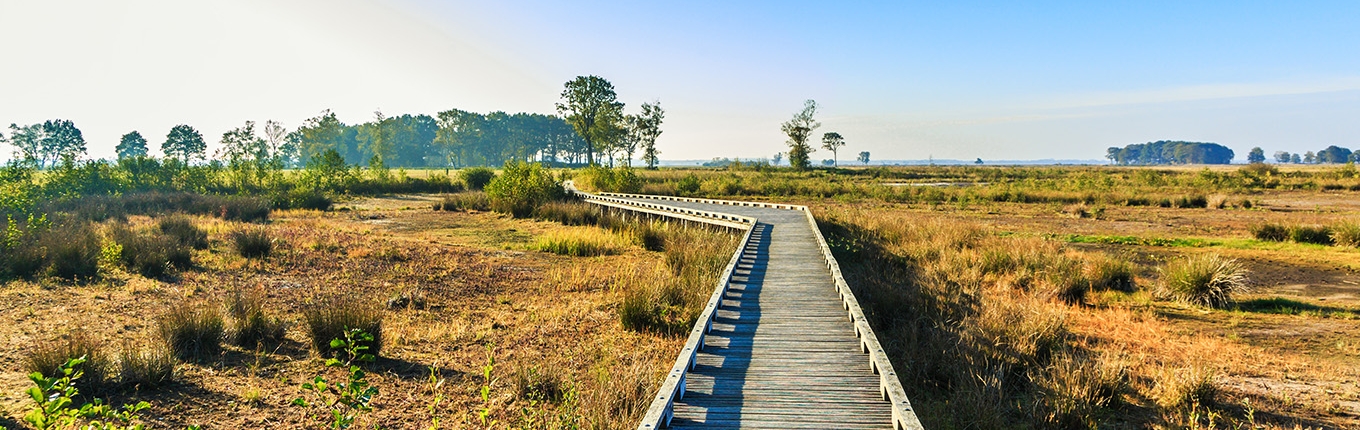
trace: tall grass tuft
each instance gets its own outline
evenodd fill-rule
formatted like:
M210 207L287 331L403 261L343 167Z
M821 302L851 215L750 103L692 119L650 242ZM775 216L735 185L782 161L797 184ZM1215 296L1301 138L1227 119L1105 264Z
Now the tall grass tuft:
M98 266L102 249L101 239L92 226L86 222L72 222L44 232L38 240L39 247L45 249L49 267L48 272L55 277L69 280L92 279L98 275Z
M158 231L138 231L122 225L115 225L109 229L109 237L121 246L120 263L128 270L150 278L163 276L175 268L185 269L192 266L192 254L189 245Z
M1290 228L1289 235L1291 240L1298 243L1304 243L1324 245L1332 245L1332 233L1330 228L1323 226L1316 226L1300 225Z
M597 205L585 203L578 200L568 200L545 203L534 209L534 218L547 221L552 221L571 226L590 225L598 224L603 214Z
M181 360L190 361L205 359L217 355L220 351L225 329L222 313L215 307L206 305L194 306L180 304L173 307L160 317L158 324L160 335L170 350Z
M1096 291L1113 290L1131 292L1136 288L1135 275L1135 269L1134 264L1122 257L1107 257L1092 258L1087 262L1086 275L1090 281L1091 289Z
M1175 411L1181 411L1190 410L1198 406L1208 406L1212 404L1219 389L1214 381L1213 372L1208 369L1200 367L1187 367L1173 370L1163 370L1156 380L1155 390L1157 395L1156 402L1165 409Z
M1203 254L1186 257L1169 263L1162 271L1162 288L1164 294L1175 299L1188 303L1218 308L1224 307L1232 302L1234 294L1245 292L1248 288L1248 271L1239 261L1214 254Z
M1264 223L1251 226L1250 230L1253 236L1258 240L1267 241L1282 242L1290 239L1290 229L1283 225L1271 223Z
M159 346L140 348L130 345L125 345L120 355L119 370L119 382L122 386L136 389L160 387L173 379L177 362L175 355L166 348Z
M246 258L263 258L268 256L273 252L275 241L269 231L263 227L253 227L251 228L245 228L235 231L231 235L235 248L239 255Z
M206 249L208 246L207 233L196 226L190 217L182 214L178 214L165 217L159 220L158 226L161 233L165 234L173 238L181 244L196 249Z
M517 397L525 400L556 403L561 402L571 388L563 370L557 366L549 365L537 366L522 367L515 373L514 382Z
M1035 382L1041 393L1038 410L1042 411L1042 418L1053 428L1073 429L1100 428L1093 418L1116 403L1127 386L1127 370L1121 363L1079 358L1066 354L1061 354L1053 359L1051 364L1039 372Z
M102 344L88 335L78 332L63 338L37 344L25 354L23 361L23 369L29 373L40 373L47 377L59 376L62 365L72 359L84 357L86 361L76 368L85 374L73 383L81 393L92 394L101 392L106 388L109 372L112 368L112 362L105 352Z
M344 351L331 348L331 340L343 339L346 332L352 329L361 329L374 337L373 342L360 342L369 348L366 352L375 356L379 356L382 344L383 313L379 308L361 303L356 298L340 297L315 305L304 312L304 316L312 346L318 354L329 357Z
M441 201L434 203L434 210L451 211L467 211L471 210L482 211L486 211L490 209L490 203L485 193L478 191L457 193L444 197Z
M1334 244L1339 246L1356 248L1360 246L1360 222L1349 221L1340 223L1332 227L1331 237Z
M286 324L282 321L269 315L265 311L265 298L262 292L258 290L244 291L238 290L233 292L228 296L226 304L227 310L232 320L232 328L230 338L233 344L245 348L269 347L277 344L283 339L286 328Z
M619 254L621 246L613 235L603 230L591 230L589 231L574 231L550 233L539 238L532 247L536 250L561 255L584 257Z

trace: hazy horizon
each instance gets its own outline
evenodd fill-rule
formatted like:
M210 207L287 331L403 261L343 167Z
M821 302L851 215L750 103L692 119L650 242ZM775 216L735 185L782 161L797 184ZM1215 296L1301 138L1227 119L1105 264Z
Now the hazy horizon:
M612 81L631 113L642 103L659 100L668 113L658 145L664 159L761 158L786 149L778 126L810 98L822 104L820 132L837 131L847 137L841 160L867 149L875 159L1102 159L1107 147L1159 140L1209 141L1227 145L1243 160L1251 147L1304 153L1332 145L1360 147L1360 31L1350 22L1360 3L1316 2L1277 5L1163 2L1132 4L969 4L758 2L737 4L702 2L673 5L614 2L563 5L548 2L320 1L273 2L59 1L36 3L0 0L0 36L9 60L0 77L0 126L70 118L84 133L92 158L111 158L119 135L137 129L157 148L172 125L188 124L200 129L213 151L222 132L248 121L279 120L291 129L328 108L349 124L368 121L379 108L387 115L432 114L446 109L552 113L563 83L579 75L598 75Z

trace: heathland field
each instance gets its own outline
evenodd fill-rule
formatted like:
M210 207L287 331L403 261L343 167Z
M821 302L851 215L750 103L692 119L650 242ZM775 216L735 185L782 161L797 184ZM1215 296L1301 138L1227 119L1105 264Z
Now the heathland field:
M582 189L784 202L810 205L928 429L1061 428L1355 428L1360 420L1360 174L1351 166L1317 167L881 167L793 171L760 165L705 169L547 171L518 165L491 178L415 171L341 186L278 196L245 188L40 194L23 209L40 217L6 221L0 304L0 402L4 427L23 428L37 403L24 391L59 378L66 359L84 356L76 404L99 398L117 406L147 402L132 421L156 428L328 427L353 418L355 428L634 428L738 240L732 234L614 218L552 190L556 180L571 178ZM13 189L63 183L57 173L35 175Z

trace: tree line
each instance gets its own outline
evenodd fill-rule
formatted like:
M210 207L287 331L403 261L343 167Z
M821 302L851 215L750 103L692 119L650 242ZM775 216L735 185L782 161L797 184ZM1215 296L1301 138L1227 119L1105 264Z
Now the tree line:
M1122 148L1116 147L1108 148L1106 158L1119 165L1153 165L1176 164L1230 164L1235 155L1233 150L1217 143L1203 142L1169 141L1157 141L1128 145Z
M647 166L655 168L660 153L655 146L665 114L659 102L643 103L638 114L625 114L611 83L597 76L582 76L567 82L555 115L534 113L476 112L452 109L430 115L387 116L377 111L371 121L347 125L328 109L290 131L277 121L267 121L258 133L252 120L221 135L221 149L210 158L203 134L190 125L174 126L159 145L163 157L188 164L207 161L298 169L313 163L342 163L381 169L392 167L425 168L481 166L497 166L509 161L537 161L555 165L594 164L607 158L611 166L619 159L628 166L638 154ZM79 128L70 120L56 119L25 126L10 124L8 136L0 132L0 143L10 143L15 149L14 159L41 168L51 168L64 159L79 159L87 154L87 144ZM149 141L139 130L124 134L115 149L119 160L150 156Z
M1354 152L1348 148L1332 145L1317 152L1307 151L1303 154L1291 153L1284 151L1276 151L1272 158L1276 163L1285 164L1339 164L1360 161L1360 153ZM1249 152L1248 163L1264 163L1266 159L1264 151L1259 146Z

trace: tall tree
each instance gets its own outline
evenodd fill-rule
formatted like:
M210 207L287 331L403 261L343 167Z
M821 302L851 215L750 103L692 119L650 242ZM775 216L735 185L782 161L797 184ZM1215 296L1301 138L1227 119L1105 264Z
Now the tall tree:
M814 119L817 107L815 100L810 99L805 101L803 109L794 115L792 119L781 124L781 129L788 137L787 143L790 147L788 158L791 166L797 169L805 169L810 167L810 154L814 151L808 141L811 134L821 124Z
M1352 151L1350 149L1331 145L1317 153L1317 159L1319 163L1346 163L1351 161L1351 155Z
M71 159L86 153L86 143L80 130L74 126L73 121L57 119L45 121L42 125L42 131L43 135L41 140L42 154L41 161L45 165L55 164L56 160Z
M659 153L655 145L657 139L662 132L660 127L664 119L664 111L660 105L659 101L651 103L644 103L641 107L642 111L640 115L644 128L640 134L641 144L643 148L643 160L649 169L655 169L659 161L658 157Z
M1281 151L1276 151L1273 155L1273 157L1277 163L1291 163L1291 155L1289 152Z
M838 165L838 149L846 145L843 137L837 132L829 132L823 134L822 142L823 144L823 148L833 152L833 166Z
M579 77L565 83L565 88L561 95L562 101L556 105L558 111L587 143L586 150L588 164L595 164L595 152L600 146L609 144L617 134L617 122L621 120L624 104L618 101L613 85L603 78L592 75Z
M1247 159L1249 163L1264 163L1266 159L1263 149L1259 147L1253 147L1249 152Z
M256 135L254 129L255 121L246 121L244 126L233 129L224 133L220 141L222 147L219 151L219 156L223 157L232 164L262 161L267 160L270 156L268 143Z
M190 126L181 124L174 126L168 134L166 140L161 146L161 151L166 157L178 159L186 164L194 159L205 159L206 145L200 132Z
M119 143L116 147L117 156L119 160L146 156L148 153L147 141L139 132L134 130L122 136Z
M863 151L858 154L858 161L862 163L863 165L867 165L870 161L870 151Z
M783 152L776 152L772 157L773 165L778 166L781 162L784 156Z
M1303 157L1303 163L1310 164L1317 162L1317 159L1315 155L1312 151L1306 151Z
M40 159L42 150L42 142L44 134L41 124L34 124L22 127L12 123L9 127L11 131L10 142L17 149L16 158L20 158L32 162L36 162Z

